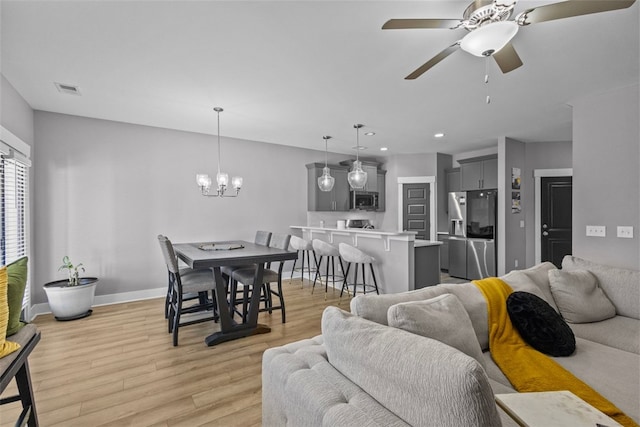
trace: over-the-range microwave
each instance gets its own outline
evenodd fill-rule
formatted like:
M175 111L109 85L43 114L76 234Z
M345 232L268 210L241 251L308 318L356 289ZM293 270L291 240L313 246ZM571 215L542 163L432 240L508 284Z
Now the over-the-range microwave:
M378 192L361 191L355 190L350 192L350 209L369 210L377 210L379 205L378 202Z

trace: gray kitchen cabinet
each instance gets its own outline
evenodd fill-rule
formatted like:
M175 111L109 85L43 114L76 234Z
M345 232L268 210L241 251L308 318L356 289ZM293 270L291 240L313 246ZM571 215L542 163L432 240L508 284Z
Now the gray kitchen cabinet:
M368 165L363 163L362 169L367 173L367 181L363 190L363 191L374 192L378 192L377 171L377 167L374 165Z
M497 158L490 158L486 159L461 163L460 172L460 177L461 191L467 191L485 189L493 189L497 188Z
M324 163L314 163L306 165L308 172L308 211L349 211L349 187L347 179L347 170L344 166L329 165L331 175L335 180L333 189L329 192L324 192L320 190L317 184L317 179L322 176Z
M446 171L446 180L447 192L458 192L462 191L461 189L460 174L460 168L455 168Z
M377 170L377 183L378 201L378 205L377 212L384 212L386 208L386 179L385 177L386 171Z
M438 234L438 241L442 241L442 245L440 247L440 266L441 270L448 271L449 265L449 236L445 234Z

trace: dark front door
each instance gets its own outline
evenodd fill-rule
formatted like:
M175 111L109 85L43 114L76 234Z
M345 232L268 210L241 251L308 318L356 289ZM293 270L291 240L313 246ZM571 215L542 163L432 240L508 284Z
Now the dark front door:
M541 260L551 262L560 268L563 257L568 254L572 254L572 177L541 177Z
M430 235L429 210L429 183L422 183L418 184L403 184L403 229L409 231L413 231L417 232L416 238L421 239L428 240Z

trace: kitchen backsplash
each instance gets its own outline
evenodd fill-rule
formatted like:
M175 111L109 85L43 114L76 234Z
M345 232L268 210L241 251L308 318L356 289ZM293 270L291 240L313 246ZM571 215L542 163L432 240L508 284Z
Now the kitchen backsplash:
M380 213L368 211L339 212L319 211L307 211L307 226L320 226L320 222L324 220L324 227L337 228L337 220L358 219L368 219L375 228L379 228L380 225L384 216L384 213Z

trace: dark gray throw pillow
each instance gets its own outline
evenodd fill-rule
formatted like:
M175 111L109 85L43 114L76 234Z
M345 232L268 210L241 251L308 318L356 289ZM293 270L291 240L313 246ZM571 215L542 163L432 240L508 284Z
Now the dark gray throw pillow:
M568 356L574 353L576 344L574 335L571 329L558 313L546 302L537 296L526 292L513 292L507 299L507 310L513 325L517 329L524 341L540 352L553 356Z

